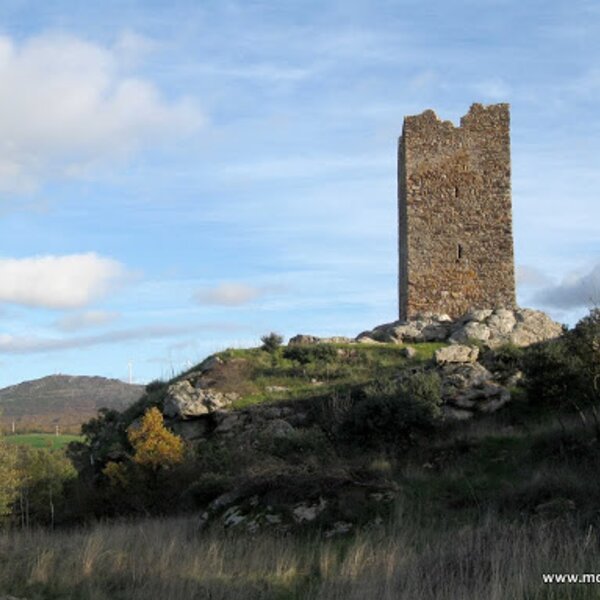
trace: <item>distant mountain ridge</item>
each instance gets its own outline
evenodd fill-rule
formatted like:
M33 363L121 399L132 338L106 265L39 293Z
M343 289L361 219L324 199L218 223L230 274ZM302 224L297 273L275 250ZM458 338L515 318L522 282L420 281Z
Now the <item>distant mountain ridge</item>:
M94 417L99 409L104 407L118 410L122 410L137 400L143 393L145 386L125 383L119 380L95 376L75 376L59 374L24 382L0 389L0 423L4 431L10 431L14 422L16 431L55 431L57 425L61 432L78 432L81 424Z

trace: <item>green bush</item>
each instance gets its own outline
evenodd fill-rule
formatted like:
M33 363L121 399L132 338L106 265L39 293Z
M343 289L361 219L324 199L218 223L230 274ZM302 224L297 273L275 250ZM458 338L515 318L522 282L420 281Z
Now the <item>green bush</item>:
M525 383L529 400L534 403L557 409L572 407L579 411L586 406L594 408L600 398L600 309L593 309L588 316L581 319L573 329L567 332L559 339L530 348L524 355L523 370L526 376Z
M489 365L485 364L496 374L499 375L501 380L505 380L522 368L522 364L524 355L524 349L513 344L509 343L499 347L490 352Z
M321 458L329 454L330 448L324 433L317 428L310 428L308 429L297 429L284 436L274 437L267 437L261 440L260 446L262 450L270 454L279 458L293 462L305 462L308 455L315 455Z
M337 356L337 351L335 347L325 344L316 344L312 345L300 345L288 346L283 353L284 358L296 361L303 365L305 365L321 361L324 362L328 362L334 360Z
M339 437L344 428L347 421L352 412L355 401L353 397L352 392L349 390L344 393L336 391L331 395L324 398L318 398L312 403L311 410L312 416L314 420L328 438L332 441L336 441Z
M574 353L565 339L561 338L557 340L530 348L523 357L523 370L525 374L525 387L529 401L534 404L553 409L559 409L582 401L584 394L583 388L581 359Z
M574 328L567 335L567 344L572 353L579 359L581 370L581 384L583 392L588 402L597 402L600 398L600 308L595 308L590 311L589 315L581 319Z
M437 373L416 373L404 382L398 383L392 380L383 381L366 387L364 391L364 397L356 402L343 427L344 436L350 440L355 440L368 445L412 445L418 434L432 428L436 423L440 415L441 399L441 382Z

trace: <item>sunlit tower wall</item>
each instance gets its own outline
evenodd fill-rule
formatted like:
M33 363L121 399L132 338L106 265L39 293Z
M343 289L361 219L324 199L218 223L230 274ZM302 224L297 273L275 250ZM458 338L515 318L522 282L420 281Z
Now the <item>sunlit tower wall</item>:
M473 309L516 308L512 225L509 104L486 105L474 104L456 127L450 121L441 121L432 110L405 118L398 153L399 259L399 318L404 321L423 313L448 314L453 319Z

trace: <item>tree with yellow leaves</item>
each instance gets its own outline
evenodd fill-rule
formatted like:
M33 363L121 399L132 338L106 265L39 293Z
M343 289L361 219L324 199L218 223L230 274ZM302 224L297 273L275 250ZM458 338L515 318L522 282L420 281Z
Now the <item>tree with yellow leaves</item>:
M162 414L155 406L146 411L139 426L131 426L128 431L128 439L134 450L133 461L139 465L150 469L155 472L162 468L171 466L181 463L184 458L184 445L182 439L168 430L165 426Z

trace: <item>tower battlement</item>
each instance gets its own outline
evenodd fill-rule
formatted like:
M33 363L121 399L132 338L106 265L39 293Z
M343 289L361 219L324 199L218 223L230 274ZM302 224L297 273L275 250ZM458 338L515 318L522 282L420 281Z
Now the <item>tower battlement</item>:
M510 141L509 104L489 105L473 104L457 128L451 121L441 121L432 110L426 110L421 115L405 117L398 155L399 260L399 318L404 320L423 312L445 313L454 318L474 309L489 308L516 308L515 294L511 194Z

